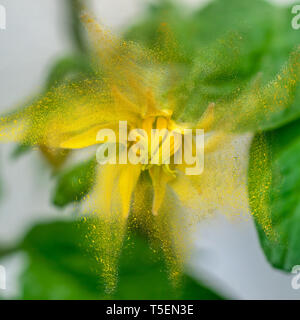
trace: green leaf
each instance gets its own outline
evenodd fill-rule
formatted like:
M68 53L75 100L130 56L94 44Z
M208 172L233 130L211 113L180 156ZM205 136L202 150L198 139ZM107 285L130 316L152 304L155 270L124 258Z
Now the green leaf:
M275 267L287 271L291 271L292 267L300 264L300 200L299 196L300 184L300 119L276 130L261 133L257 134L253 141L250 152L249 177L249 193L251 210L256 222L261 245L269 262Z
M146 240L135 234L131 234L126 240L120 260L118 287L112 295L105 294L100 266L90 254L90 246L85 237L88 231L86 223L58 222L48 224L42 224L34 227L26 236L20 247L27 253L29 260L28 266L21 278L22 293L19 299L144 299L223 299L219 295L187 276L183 277L182 285L176 289L170 281L160 254L151 250Z
M64 57L56 61L50 70L49 74L46 81L46 91L50 89L54 86L56 86L67 80L72 81L82 80L83 78L94 77L94 72L90 62L87 56L78 54L76 55L72 55Z
M233 115L239 114L243 115L244 123L234 122L234 131L264 130L278 127L299 117L300 113L299 103L300 95L300 86L298 85L289 96L284 96L287 100L284 107L278 110L272 104L271 98L277 95L276 88L272 91L267 85L272 85L277 76L288 61L290 55L300 43L297 30L293 30L291 26L291 8L285 8L273 5L266 1L262 0L243 1L237 0L215 0L203 8L193 12L189 12L169 1L165 1L149 8L147 16L125 34L128 38L139 41L151 48L156 47L165 48L160 37L159 29L162 22L167 23L179 45L177 51L182 59L170 55L168 62L185 64L186 69L181 77L182 81L177 88L173 88L177 98L178 108L174 116L182 121L197 121L201 116L209 103L215 102L217 116L223 118L228 125L233 117L230 111L233 110ZM259 92L266 95L265 101L271 104L272 114L265 114L264 105L254 105L255 99L249 90L259 75ZM253 114L253 109L256 116L248 119L249 113ZM246 109L249 103L254 107L250 110ZM277 94L282 96L282 91ZM228 116L223 116L229 111Z
M190 45L195 40L185 36L187 35L190 27L189 16L185 8L174 3L174 1L162 0L162 1L149 5L148 9L143 17L140 21L136 22L125 31L124 35L125 39L136 41L151 49L158 48L164 53L164 60L169 62L184 63L191 63L193 56ZM172 45L176 45L176 50L169 52Z
M246 122L240 125L237 120L234 130L239 131L258 130L275 128L299 117L300 113L299 103L300 87L298 83L295 89L290 93L286 89L284 108L276 108L273 96L283 96L283 90L273 87L278 75L288 62L290 56L300 43L296 33L291 27L291 17L290 9L278 7L261 0L248 1L228 0L219 0L213 2L202 10L195 14L195 29L202 41L201 48L195 61L195 66L192 74L185 82L180 105L187 105L183 120L198 119L209 102L213 102L222 107L216 111L223 118L227 111L233 111L234 115L241 114ZM265 112L263 104L255 106L257 92L261 92L261 98L272 110L272 114ZM254 94L248 93L259 74L259 81ZM236 118L230 114L225 118L227 123L232 119ZM255 114L255 117L249 119L249 114ZM253 105L252 110L248 110L248 105Z
M59 174L52 198L52 203L58 207L64 207L72 202L79 201L87 195L92 188L94 183L95 173L95 168L96 162L94 158L93 159L86 161L75 166Z
M32 147L28 145L24 144L20 144L16 146L11 154L12 159L17 159L22 156L26 154L30 151L31 151Z

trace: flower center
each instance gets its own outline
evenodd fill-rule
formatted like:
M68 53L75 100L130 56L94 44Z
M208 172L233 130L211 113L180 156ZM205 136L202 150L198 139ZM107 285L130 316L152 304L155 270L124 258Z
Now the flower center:
M173 155L177 152L181 145L182 140L181 136L176 137L173 131L175 127L175 123L166 116L159 116L155 117L149 117L143 120L142 128L147 134L146 136L148 148L148 164L143 166L143 170L149 170L153 165L162 166L163 170L174 177L175 171L171 169L172 165L172 159Z

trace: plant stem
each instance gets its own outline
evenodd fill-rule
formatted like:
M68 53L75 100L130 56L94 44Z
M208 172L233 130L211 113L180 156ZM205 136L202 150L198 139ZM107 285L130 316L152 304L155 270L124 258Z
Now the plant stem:
M0 259L1 259L13 253L14 253L20 249L17 247L9 247L7 248L0 248Z
M73 41L78 51L82 53L86 53L86 42L82 25L80 17L83 7L83 1L81 0L67 0L69 13L70 29L71 34L73 39Z

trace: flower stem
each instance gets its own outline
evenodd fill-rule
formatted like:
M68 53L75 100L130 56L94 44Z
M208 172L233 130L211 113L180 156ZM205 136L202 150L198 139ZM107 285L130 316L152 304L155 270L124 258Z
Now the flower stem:
M73 39L73 42L79 52L85 54L87 49L86 46L86 40L84 35L84 31L82 25L80 17L81 15L83 7L84 8L82 0L67 0L69 16L70 30L71 35Z

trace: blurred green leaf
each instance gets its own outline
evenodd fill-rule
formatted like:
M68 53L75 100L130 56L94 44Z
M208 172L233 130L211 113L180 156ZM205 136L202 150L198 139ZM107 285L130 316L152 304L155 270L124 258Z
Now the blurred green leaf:
M125 31L124 35L125 39L136 41L149 48L159 48L164 54L165 61L186 63L191 63L194 56L190 49L190 45L195 40L185 36L189 30L190 23L189 20L190 18L185 7L180 6L173 1L163 0L158 2L150 4L143 18L136 22ZM170 46L176 45L176 49L169 56Z
M92 77L94 76L94 72L90 61L88 57L84 55L70 55L57 60L50 70L48 77L46 81L46 91L50 89L54 86L56 86L67 80L76 81Z
M196 121L202 114L210 102L214 102L221 107L220 114L224 114L223 106L231 107L231 102L242 102L237 99L247 91L259 74L260 80L260 86L262 90L269 82L274 80L276 76L287 62L291 53L300 42L297 30L293 30L291 26L291 8L280 7L263 0L242 1L238 0L215 0L199 10L189 12L172 1L163 1L149 7L147 15L138 23L130 28L126 34L127 38L139 41L151 48L156 47L161 42L160 25L166 23L177 41L180 55L183 59L170 59L169 62L186 64L187 71L183 74L181 84L174 90L178 99L178 109L174 115L184 121ZM242 126L238 131L249 130L268 129L278 127L299 117L300 113L299 103L300 95L298 86L297 91L284 109L274 113L274 115L248 121L248 127ZM234 110L235 113L243 110Z
M191 77L184 83L183 98L181 103L187 106L184 117L188 119L199 118L208 103L215 102L219 105L225 105L231 108L231 102L238 101L241 109L233 112L243 112L242 107L249 101L239 101L239 97L246 93L259 73L260 82L259 86L262 92L267 90L267 85L272 82L288 61L290 55L300 43L296 31L291 28L291 17L290 8L277 7L263 0L246 1L230 0L216 0L194 15L195 29L202 41L202 49L198 50L198 55L195 59L195 67ZM274 115L261 118L248 120L248 127L243 126L238 130L253 130L274 128L282 125L298 117L300 113L299 104L299 93L295 93L283 110L274 111ZM300 91L299 84L296 92ZM243 117L247 119L247 113Z
M226 38L231 34L240 40L240 53L243 58L238 69L240 76L248 76L259 71L260 62L264 52L267 50L271 37L272 33L274 14L277 8L262 0L243 1L235 0L215 0L199 10L189 12L182 6L175 4L175 1L163 1L150 5L147 13L143 20L131 27L125 34L126 37L136 41L139 41L152 48L159 44L162 40L159 30L162 23L168 25L170 30L182 51L186 57L187 61L193 62L198 56L200 50L206 50L215 45L216 41ZM221 56L218 62L222 64ZM205 59L209 59L209 53Z
M23 144L20 144L16 146L11 154L12 159L17 159L30 151L32 148L31 146Z
M275 267L286 271L290 271L294 265L300 264L300 200L299 196L300 188L300 120L297 120L279 129L267 132L257 134L253 141L250 153L249 176L249 188L250 206L256 222L261 245L269 262Z
M21 278L22 293L19 299L150 299L223 299L219 295L197 282L188 276L184 276L181 288L175 289L169 280L162 258L158 253L150 249L146 240L134 234L127 238L120 260L119 281L116 292L110 296L105 293L99 265L88 253L90 244L86 242L85 235L87 231L85 223L59 222L47 224L42 224L34 227L26 236L20 247L28 254L29 261L28 266Z
M93 157L93 159L86 161L75 166L59 174L52 198L52 203L58 207L64 207L72 202L79 201L87 195L91 189L94 183L96 161Z

